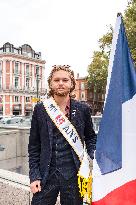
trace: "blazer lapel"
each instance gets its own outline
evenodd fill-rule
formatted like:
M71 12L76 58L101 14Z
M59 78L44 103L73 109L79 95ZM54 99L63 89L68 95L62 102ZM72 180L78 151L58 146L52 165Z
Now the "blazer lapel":
M49 134L50 146L52 149L53 137L53 122L52 121L48 116L47 120L48 130Z
M76 127L78 124L79 115L79 111L75 100L71 99L70 106L70 120L72 124Z
M44 123L46 127L47 125L48 129L48 134L50 142L50 147L52 147L53 137L53 123L51 119L47 113L45 108L43 104L44 119Z

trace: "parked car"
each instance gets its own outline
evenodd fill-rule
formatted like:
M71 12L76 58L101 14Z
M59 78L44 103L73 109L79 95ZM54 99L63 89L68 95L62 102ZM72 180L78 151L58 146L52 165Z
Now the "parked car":
M33 119L29 118L26 118L26 120L25 118L21 124L23 126L31 126L31 120Z
M0 116L0 120L3 119L3 116Z
M1 124L8 124L6 123L10 121L9 120L13 119L10 117L3 117L0 121Z
M21 123L25 120L21 117L13 117L12 120L11 118L7 124L16 124Z
M24 119L21 117L7 117L5 118L4 118L0 121L2 125L3 124L12 124L10 125L15 124L22 123Z

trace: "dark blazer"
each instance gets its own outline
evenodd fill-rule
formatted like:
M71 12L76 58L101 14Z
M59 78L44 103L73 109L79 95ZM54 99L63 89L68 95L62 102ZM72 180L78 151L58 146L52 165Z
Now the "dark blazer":
M40 103L35 106L32 118L29 141L28 149L29 157L29 172L30 182L32 182L36 180L41 180L43 184L46 182L49 171L49 168L52 155L53 132L53 123L46 111L44 107L43 103ZM71 123L73 124L77 131L81 139L81 141L86 143L87 151L91 158L93 159L93 154L95 149L96 143L96 137L95 133L93 129L93 126L91 118L91 111L89 105L86 104L75 100L71 99L70 107ZM77 169L79 169L80 163L80 162L76 154L72 148L71 148L73 156Z

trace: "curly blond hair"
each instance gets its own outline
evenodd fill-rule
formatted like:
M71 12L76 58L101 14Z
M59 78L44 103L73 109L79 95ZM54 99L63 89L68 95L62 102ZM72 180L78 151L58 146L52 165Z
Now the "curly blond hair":
M75 88L76 82L74 75L74 72L71 70L69 65L56 65L52 66L53 68L51 71L50 75L49 73L48 82L49 90L48 95L49 97L53 95L53 93L51 89L51 82L53 75L56 71L62 70L68 72L70 76L72 84L72 86L70 90L70 95L72 93Z

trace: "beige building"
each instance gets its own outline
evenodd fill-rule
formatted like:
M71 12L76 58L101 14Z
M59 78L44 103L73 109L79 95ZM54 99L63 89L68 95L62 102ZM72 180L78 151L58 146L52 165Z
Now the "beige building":
M18 115L27 116L32 114L33 106L34 108L34 103L32 99L41 96L45 95L46 91L45 86L45 60L41 60L41 52L37 53L32 49L30 45L26 44L25 44L20 47L14 47L14 45L9 43L5 43L0 49L0 115L7 116Z

